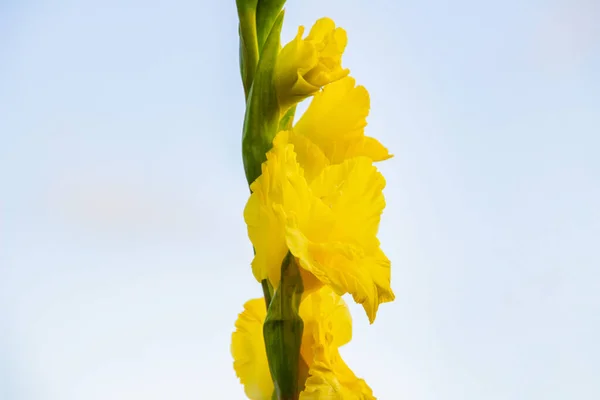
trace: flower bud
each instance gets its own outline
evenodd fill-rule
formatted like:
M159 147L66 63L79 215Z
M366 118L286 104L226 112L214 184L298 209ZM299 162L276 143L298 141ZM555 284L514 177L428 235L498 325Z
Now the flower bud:
M342 68L341 63L342 55L347 43L347 36L345 30L335 27L335 23L330 18L322 18L315 23L307 37L303 40L304 27L300 26L296 37L282 49L279 55L275 69L275 85L278 99L282 112L290 107L315 93L322 87L329 83L336 81L348 75L350 70Z

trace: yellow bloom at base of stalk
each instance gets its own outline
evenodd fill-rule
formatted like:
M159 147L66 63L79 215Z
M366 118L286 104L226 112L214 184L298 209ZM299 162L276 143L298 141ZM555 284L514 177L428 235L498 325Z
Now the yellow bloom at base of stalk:
M256 252L252 265L254 275L258 281L268 279L275 288L279 283L281 262L289 250L296 257L303 272L304 291L309 293L326 284L340 295L350 292L356 302L362 304L372 324L375 319L379 304L394 300L394 295L390 286L390 262L381 250L377 234L381 214L385 206L383 191L385 180L367 157L357 157L349 159L340 164L325 166L309 184L294 150L295 146L289 142L290 132L280 132L275 139L273 147L262 166L262 174L251 186L252 193L244 211L244 215L248 228L248 233Z
M325 287L304 298L300 306L300 315L304 322L304 330L301 349L302 358L308 367L308 377L299 396L299 400L368 400L375 399L371 390L364 380L358 378L348 367L340 356L338 349L349 342L352 336L352 321L345 302L329 288ZM236 323L236 330L232 336L231 350L234 360L234 368L244 387L246 395L252 400L271 400L274 389L268 366L262 328L266 313L264 299L255 299L247 302Z
M248 301L244 306L244 312L240 313L235 324L236 330L232 336L231 350L234 360L234 370L244 386L245 392L249 399L256 400L271 400L270 394L274 391L274 386L270 374L263 336L263 325L266 315L265 300L261 298ZM261 338L260 342L257 338Z
M275 69L275 86L280 106L283 111L315 93L322 87L347 75L350 70L342 68L341 63L342 55L347 43L347 34L342 28L336 28L334 22L328 18L322 18L315 23L307 37L303 40L304 27L299 27L297 36L282 49L279 55Z

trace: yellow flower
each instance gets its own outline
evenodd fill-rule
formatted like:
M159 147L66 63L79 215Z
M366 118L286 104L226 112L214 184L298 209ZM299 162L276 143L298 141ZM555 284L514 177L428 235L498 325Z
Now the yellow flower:
M315 95L306 111L295 125L292 131L285 133L288 142L294 145L294 150L297 156L297 160L304 172L306 180L310 183L327 165L338 164L353 157L364 156L374 161L382 161L392 157L388 150L377 140L364 134L364 129L367 124L366 119L369 113L370 104L369 93L363 86L355 86L355 80L349 76L328 85L320 92Z
M373 138L364 135L364 129L367 124L366 119L369 113L370 105L369 92L362 86L355 86L355 80L350 77L346 77L327 86L320 92L315 95L306 111L295 125L293 129L294 133L308 139L320 149L331 164L337 164L347 159L358 156L365 156L374 161L380 161L388 159L392 156L380 142Z
M275 69L275 85L280 107L284 110L316 92L322 87L347 75L350 70L342 68L341 63L342 54L347 44L347 34L342 28L336 28L334 22L328 18L322 18L315 23L307 37L303 40L304 26L299 26L297 37L283 47L278 57Z
M385 206L383 191L385 180L367 157L356 157L335 165L325 166L311 182L307 181L303 170L299 164L288 132L280 132L275 139L273 147L262 166L262 174L251 186L252 193L244 211L244 215L248 228L248 233L256 252L252 265L253 273L258 281L268 278L275 288L279 284L281 263L289 250L298 259L306 294L324 285L330 286L337 294L350 293L356 302L362 304L372 324L374 320L380 303L391 301L395 298L390 286L390 261L381 250L377 234L381 214Z
M299 400L368 400L375 399L371 390L364 380L357 378L341 358L338 349L350 341L352 334L352 323L350 314L344 301L329 288L325 287L305 298L300 307L300 315L304 322L304 330L302 339L301 356L308 369L308 376L302 387ZM267 310L263 298L248 301L244 306L244 311L240 314L236 323L236 330L232 336L231 350L234 360L234 368L244 387L246 395L252 400L271 400L274 388L269 371L262 329Z

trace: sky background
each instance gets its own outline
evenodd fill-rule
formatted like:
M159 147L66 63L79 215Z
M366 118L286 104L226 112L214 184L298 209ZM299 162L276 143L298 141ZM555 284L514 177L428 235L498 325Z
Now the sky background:
M243 391L234 374L228 346L234 322L245 301L262 294L249 269L252 252L241 213L248 196L241 160L241 130L244 106L239 70L235 1L136 1L132 0L28 1L0 1L0 400L244 399ZM362 309L352 304L355 339L341 350L348 364L370 384L379 399L443 400L600 399L600 330L600 2L595 0L419 1L288 0L283 40L291 40L299 24L309 27L318 17L329 16L348 31L349 41L343 62L370 92L372 109L367 133L380 139L396 156L380 166L387 179L387 205L379 232L383 247L393 263L393 286L398 299L381 307L376 323L370 327Z

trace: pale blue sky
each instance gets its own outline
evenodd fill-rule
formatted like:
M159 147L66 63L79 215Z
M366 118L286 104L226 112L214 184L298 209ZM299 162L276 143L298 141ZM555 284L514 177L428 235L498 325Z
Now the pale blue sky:
M244 104L238 69L235 1L6 1L0 2L0 400L244 399L232 369L228 343L236 316L248 298L261 296L248 268L252 253L241 214L248 194L241 162L240 134ZM388 179L386 210L379 235L392 262L396 302L382 306L377 322L370 327L361 308L351 305L355 323L354 340L342 350L349 365L371 385L379 399L443 400L600 399L600 136L600 3L594 0L520 1L427 1L289 0L283 37L290 40L300 23L309 26L320 16L330 16L350 35L344 63L371 93L372 110L367 133L381 139L397 157L380 166Z

